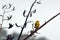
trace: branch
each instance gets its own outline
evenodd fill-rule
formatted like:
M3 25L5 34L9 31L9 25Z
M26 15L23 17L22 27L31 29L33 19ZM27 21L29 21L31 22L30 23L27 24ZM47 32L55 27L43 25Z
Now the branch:
M59 15L60 15L60 13L57 14L51 18L43 24L41 25L39 29L37 29L34 31L23 40L25 40L29 38L30 37L40 29L53 19Z
M6 12L6 9L11 9L11 6L13 5L9 4L9 8L7 5L5 5L2 7L3 11L3 15L0 15L2 18L2 23L0 24L2 28L2 26L4 21L6 20L10 20L12 17L13 16L7 17L9 19L4 19L5 13L6 13L10 12L15 10L15 7L13 7L11 11L8 11Z
M32 9L37 0L35 0L31 6L31 7L26 18L25 22L19 35L18 40L20 40L22 33L27 24L27 20Z

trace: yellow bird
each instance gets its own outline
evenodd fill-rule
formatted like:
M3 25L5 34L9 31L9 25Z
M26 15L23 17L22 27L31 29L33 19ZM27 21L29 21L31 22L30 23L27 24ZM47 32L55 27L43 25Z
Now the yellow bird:
M37 20L35 23L35 27L34 28L38 29L40 25L40 21Z
M36 22L32 24L32 29L34 29L30 31L31 33L37 29L39 29L40 25L40 21L37 20ZM36 31L36 33L37 33L37 32Z

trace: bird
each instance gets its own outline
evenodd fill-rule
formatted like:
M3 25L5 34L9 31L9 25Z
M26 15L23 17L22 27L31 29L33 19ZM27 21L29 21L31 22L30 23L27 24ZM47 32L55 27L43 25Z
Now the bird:
M40 27L40 21L38 20L36 20L35 23L32 24L32 27L33 31L38 30ZM37 32L36 31L36 33L37 33Z
M9 25L8 29L12 28L13 26L13 24L9 23Z
M35 28L38 29L40 25L40 21L37 20L35 23Z

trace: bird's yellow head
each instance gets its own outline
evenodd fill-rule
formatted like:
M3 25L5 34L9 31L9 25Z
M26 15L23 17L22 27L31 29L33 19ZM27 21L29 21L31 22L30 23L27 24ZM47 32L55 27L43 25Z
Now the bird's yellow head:
M40 21L37 20L35 23L35 28L38 29L40 25Z

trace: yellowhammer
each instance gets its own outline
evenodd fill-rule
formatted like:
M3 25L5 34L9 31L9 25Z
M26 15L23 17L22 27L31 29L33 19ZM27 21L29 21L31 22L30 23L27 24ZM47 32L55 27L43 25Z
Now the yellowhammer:
M35 23L35 28L38 29L40 25L40 21L37 20Z

